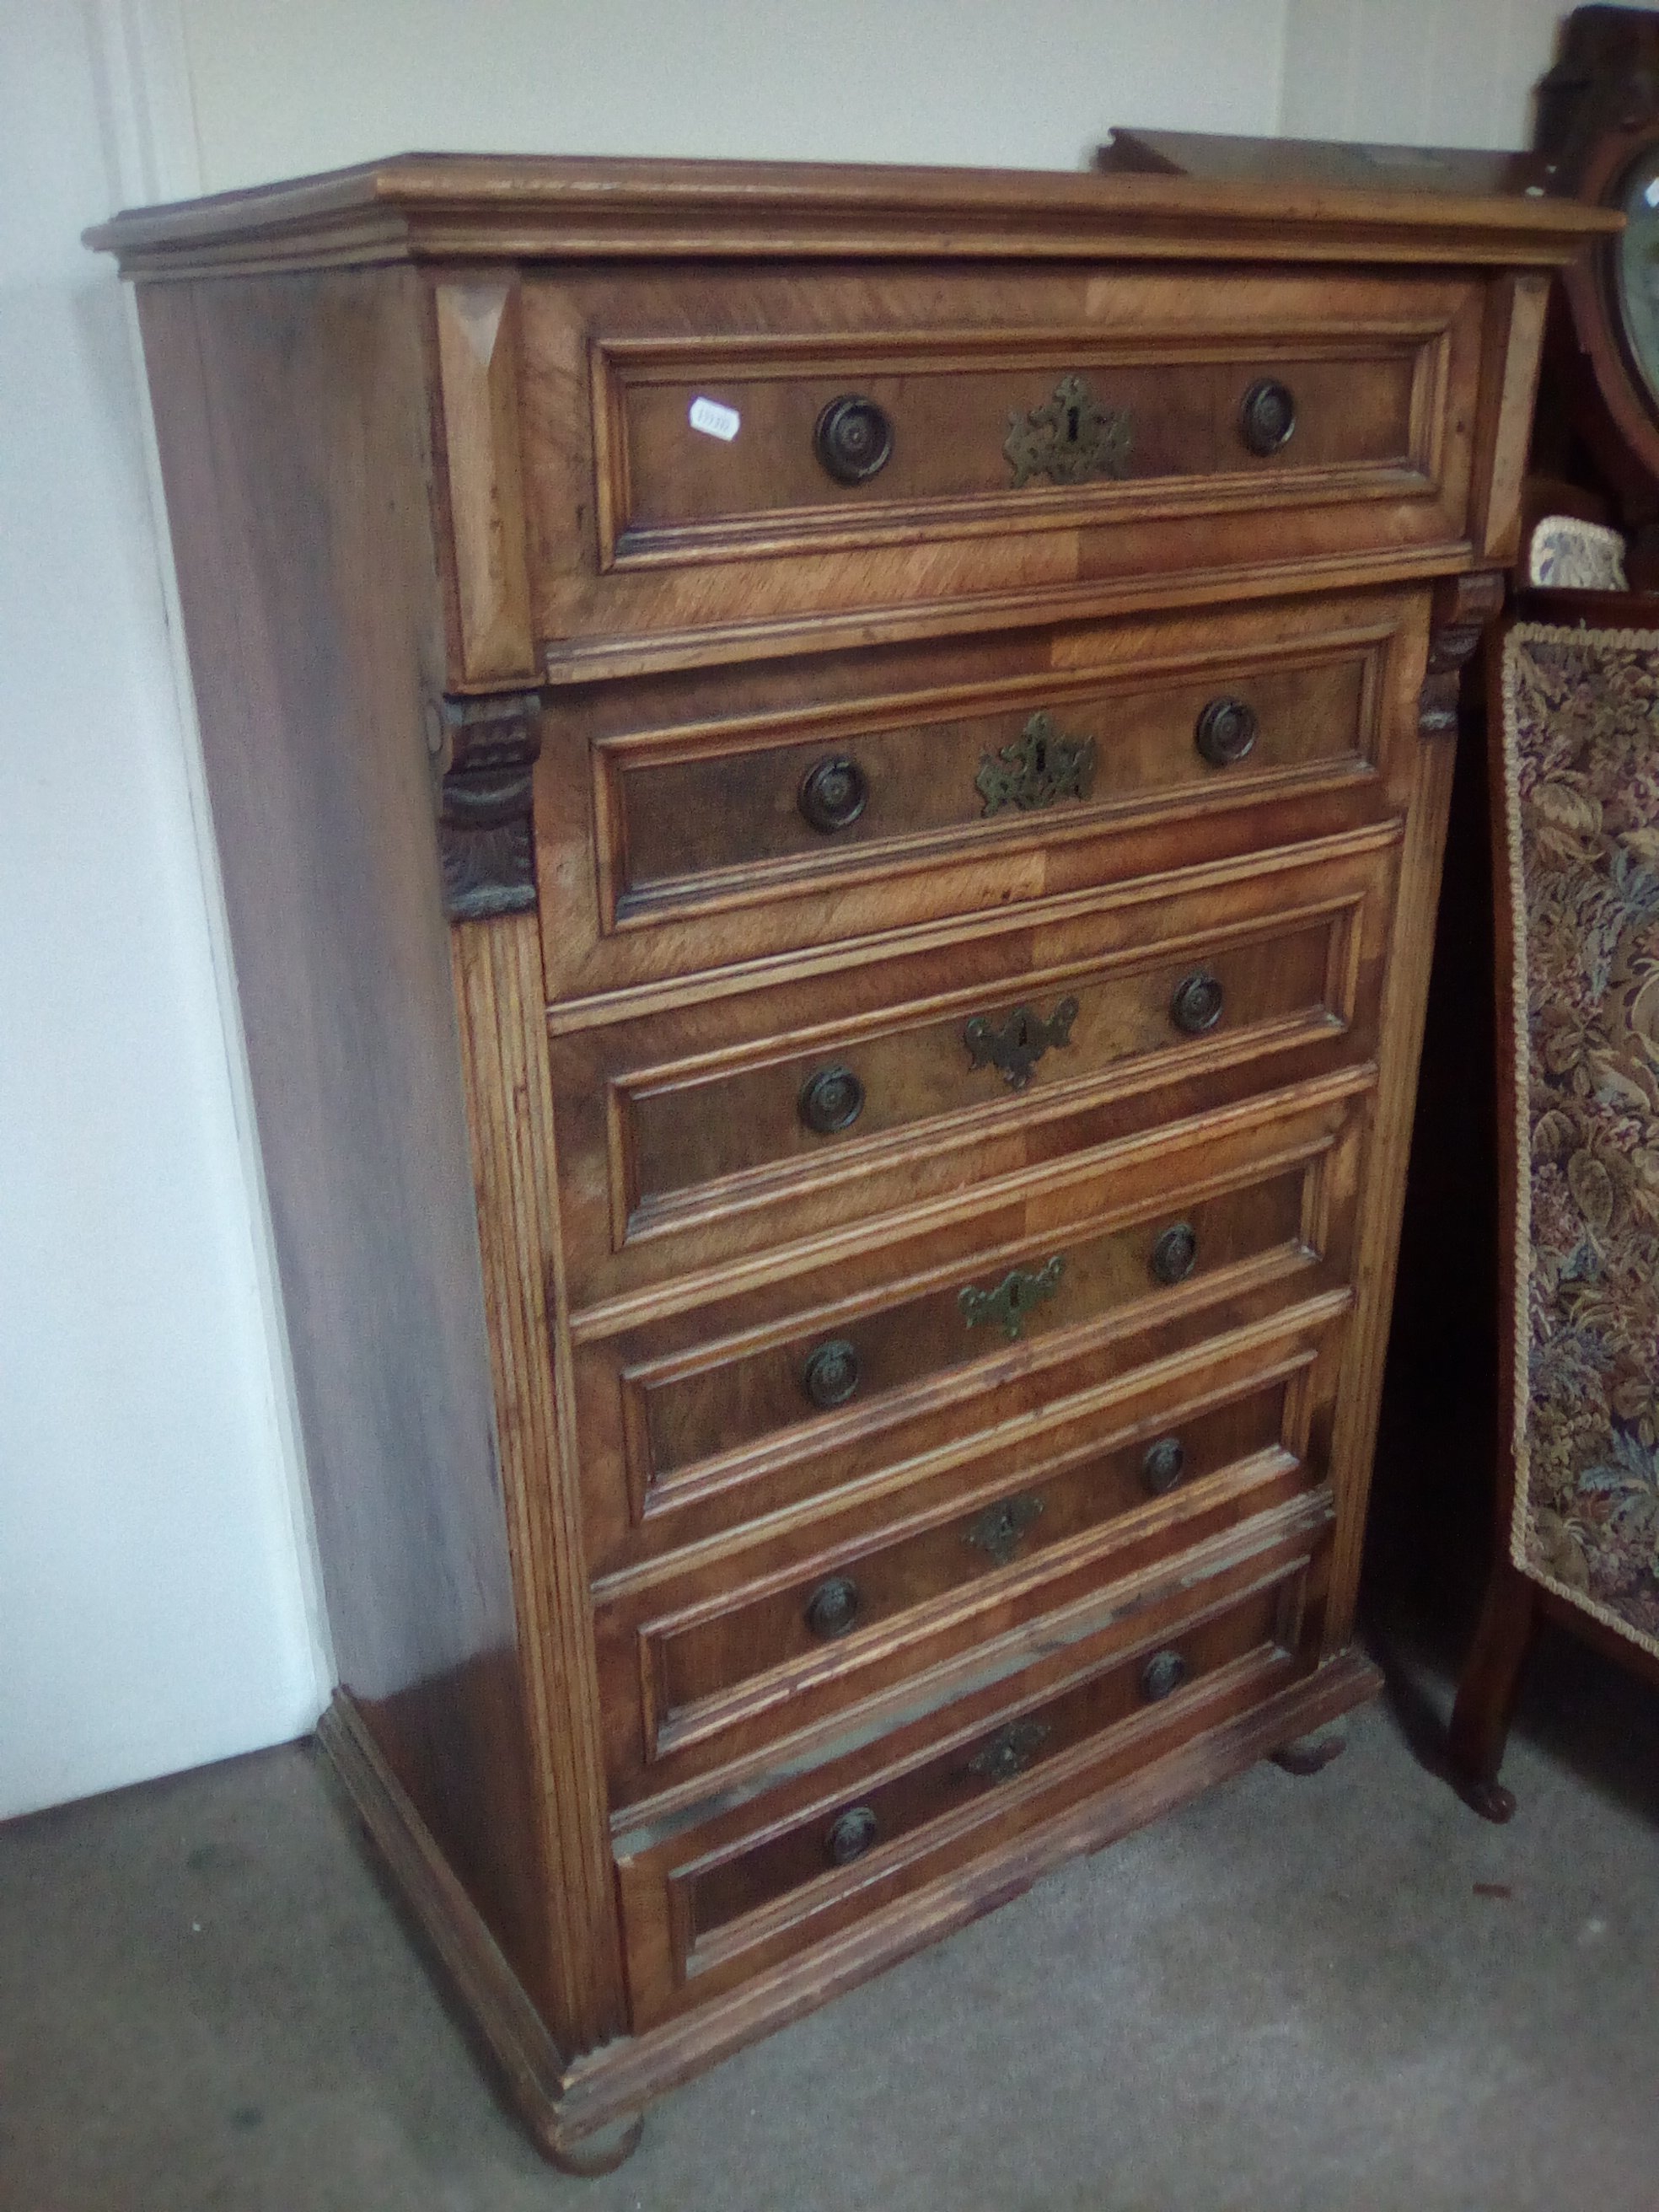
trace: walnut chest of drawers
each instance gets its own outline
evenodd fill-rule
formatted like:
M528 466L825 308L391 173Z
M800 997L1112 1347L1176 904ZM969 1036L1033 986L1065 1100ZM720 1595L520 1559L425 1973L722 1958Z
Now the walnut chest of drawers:
M672 2081L1351 1705L1375 1680L1350 1638L1462 661L1510 551L1547 277L1599 216L1527 198L1328 191L1305 182L418 158L117 221L98 235L136 276L340 1680L323 1738L553 2155L598 2163Z

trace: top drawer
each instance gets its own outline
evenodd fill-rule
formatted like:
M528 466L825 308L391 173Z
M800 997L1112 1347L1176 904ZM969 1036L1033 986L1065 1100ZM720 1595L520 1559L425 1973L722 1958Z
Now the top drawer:
M783 649L806 618L880 608L902 629L918 603L1003 598L1014 618L1115 583L1133 600L1158 575L1286 565L1349 554L1431 566L1464 538L1482 306L1480 286L1462 279L1081 268L1042 272L621 274L526 277L520 301L521 465L531 549L530 620L554 670L649 664L652 658L698 658L697 638L735 624Z

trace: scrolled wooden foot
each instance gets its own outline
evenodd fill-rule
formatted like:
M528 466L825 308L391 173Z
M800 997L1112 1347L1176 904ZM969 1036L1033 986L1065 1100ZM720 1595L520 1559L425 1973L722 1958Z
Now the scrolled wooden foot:
M1308 1778L1321 1772L1343 1753L1346 1747L1346 1738L1336 1734L1304 1737L1268 1753L1271 1761L1286 1773L1300 1778Z
M634 2153L642 2137L644 2113L635 2113L564 2144L551 2137L544 2138L544 2148L551 2163L561 2171L579 2178L596 2178L616 2170Z
M1457 1791L1466 1803L1481 1817L1495 1824L1506 1824L1514 1817L1517 1802L1514 1792L1498 1782L1456 1778Z

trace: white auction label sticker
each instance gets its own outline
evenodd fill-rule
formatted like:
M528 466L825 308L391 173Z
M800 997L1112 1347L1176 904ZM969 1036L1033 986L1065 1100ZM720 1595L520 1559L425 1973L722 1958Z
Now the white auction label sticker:
M693 400L689 410L689 422L693 429L726 442L735 440L740 427L740 416L738 410L706 397L699 396Z

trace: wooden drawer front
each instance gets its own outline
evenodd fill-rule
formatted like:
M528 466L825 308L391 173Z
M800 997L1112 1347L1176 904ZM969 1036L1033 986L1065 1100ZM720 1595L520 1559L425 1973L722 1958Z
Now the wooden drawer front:
M857 1705L915 1698L916 1681L964 1658L982 1668L995 1647L1021 1664L1041 1622L1111 1583L1289 1501L1322 1480L1337 1384L1337 1341L1328 1334L1218 1391L1205 1374L1187 1380L1190 1397L1152 1434L1106 1424L1090 1443L1029 1461L1012 1482L995 1462L960 1467L956 1490L893 1498L888 1526L849 1535L835 1514L788 1535L762 1529L713 1560L678 1561L596 1588L596 1626L612 1802L618 1805L684 1784L689 1777L760 1755Z
M638 1396L635 1425L643 1431L649 1485L708 1473L709 1462L732 1457L805 1423L823 1425L823 1413L847 1405L862 1429L900 1420L921 1389L936 1396L939 1379L994 1363L1012 1345L1028 1346L1037 1361L1055 1337L1113 1321L1121 1331L1179 1285L1186 1295L1218 1294L1229 1279L1272 1254L1304 1248L1304 1224L1319 1218L1322 1151L1218 1184L1200 1174L1201 1157L1189 1162L1195 1179L1185 1188L1143 1200L1127 1220L1117 1209L1076 1221L1042 1242L986 1252L973 1269L906 1294L902 1285L881 1304L837 1317L833 1335L817 1328L690 1371L679 1361L656 1376L635 1369L627 1384Z
M1198 359L1172 339L1114 346L1083 331L1038 349L1026 343L909 333L885 340L605 343L597 348L597 401L608 466L599 480L601 564L715 559L791 545L826 550L883 541L904 526L1021 528L1051 526L1092 507L1125 515L1158 504L1261 503L1306 487L1363 495L1381 474L1429 484L1437 457L1443 331L1420 327L1389 340L1328 340L1275 351L1206 339ZM818 453L826 412L847 394L862 400L867 426L884 417L891 455L867 482L840 483ZM1294 393L1295 430L1288 444L1262 454L1246 441L1246 398L1268 380ZM711 396L741 418L731 441L695 434L688 416L699 396Z
M952 714L800 733L800 717L768 731L720 732L723 748L655 757L616 754L612 771L617 848L627 871L617 891L619 916L749 885L757 864L815 863L826 871L860 850L1036 814L1064 822L1073 808L1145 808L1261 779L1270 789L1308 775L1358 768L1367 663L1358 657L1255 677L1228 668L1217 681L1103 693L1097 686L1045 686L1041 697L966 702Z
M526 281L522 292L524 476L532 520L532 608L558 661L562 640L608 626L610 658L628 630L695 630L815 608L907 603L1041 582L1289 560L1346 547L1448 546L1463 538L1483 294L1462 279L1163 274L1102 266L1066 271L847 275L757 272L715 286L659 276ZM844 481L858 456L836 445L831 410L852 399L860 409L874 472ZM1281 445L1264 435L1263 386L1290 394L1295 427ZM698 401L718 410L711 435L693 422ZM588 408L574 410L586 368Z
M899 1131L1073 1085L1096 1086L1150 1060L1170 1063L1224 1044L1230 1054L1309 1024L1340 1025L1351 1018L1358 900L1291 914L1250 934L1224 928L1169 946L1110 957L1097 967L1052 966L1002 992L955 994L946 1011L827 1035L809 1051L683 1079L629 1080L623 1108L630 1219L706 1203L709 1186L771 1179L781 1165L817 1163ZM849 1072L860 1093L839 1079L825 1094L826 1071Z
M1340 851L1213 883L1212 887L1075 912L1047 926L988 927L940 951L881 956L862 947L846 962L789 985L713 1002L666 1003L647 1017L554 1033L551 1053L574 1297L752 1249L758 1235L780 1237L864 1217L927 1190L956 1189L1013 1164L1087 1145L1098 1127L1121 1129L1124 1104L1187 1079L1200 1100L1262 1088L1298 1048L1329 1059L1371 1051L1398 843L1391 827ZM712 1029L723 1042L696 1049Z
M585 1439L585 1519L595 1572L872 1482L1018 1416L1099 1389L1130 1370L1282 1307L1291 1298L1347 1291L1365 1118L1353 1110L1370 1079L1361 1071L1309 1094L1199 1119L1079 1164L1025 1193L920 1233L902 1217L880 1242L830 1265L807 1250L774 1274L635 1319L629 1310L580 1319L572 1348L577 1408Z
M1281 1534L1236 1533L1185 1560L1180 1585L1144 1576L1098 1595L1061 1650L1047 1651L1021 1674L966 1690L959 1698L742 1802L741 1790L721 1792L722 1810L700 1823L671 1806L617 1843L618 1872L636 2028L860 1920L1197 1735L1248 1710L1311 1668L1318 1623L1316 1540L1306 1518Z
M550 995L556 1000L961 912L988 909L1353 829L1406 811L1415 781L1426 603L1420 594L1370 593L915 645L597 686L556 697L544 719L536 827Z

